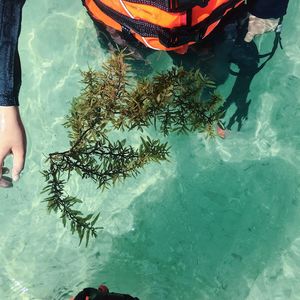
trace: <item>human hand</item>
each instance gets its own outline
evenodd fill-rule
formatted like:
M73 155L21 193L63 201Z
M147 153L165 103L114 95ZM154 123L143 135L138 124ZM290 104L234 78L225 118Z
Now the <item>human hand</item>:
M250 43L256 35L260 35L275 30L279 23L279 18L277 19L264 19L256 17L255 16L250 14L249 18L248 31L244 39L244 41Z
M17 181L24 166L26 151L26 137L25 132L20 116L19 111L17 106L12 106L8 107L0 106L0 187L8 187L12 184L2 176L4 174L8 172L8 169L3 167L5 158L10 154L14 155L13 156L13 162L12 177L13 181Z

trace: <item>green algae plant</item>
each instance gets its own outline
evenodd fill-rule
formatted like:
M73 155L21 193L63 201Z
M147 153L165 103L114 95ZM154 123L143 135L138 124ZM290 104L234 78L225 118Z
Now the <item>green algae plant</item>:
M84 215L75 206L83 201L66 193L65 186L75 171L81 178L92 180L99 189L110 188L116 183L130 177L136 177L144 166L152 162L160 162L168 159L170 147L168 143L148 136L143 136L143 129L152 126L163 138L171 133L206 132L210 135L214 135L214 125L219 120L220 114L218 110L222 99L214 93L208 94L210 99L200 100L204 88L214 88L214 83L197 71L187 71L182 68L174 67L166 72L157 74L153 77L135 81L131 72L130 67L126 60L127 56L123 51L112 55L100 71L90 69L82 73L82 82L83 86L80 96L74 99L68 116L64 125L69 130L70 147L67 151L50 153L47 159L49 168L43 171L46 183L43 192L48 194L46 200L49 212L59 213L65 227L69 222L72 233L77 232L81 242L85 237L87 245L91 236L96 238L99 227L95 226L100 214L92 214ZM109 134L117 131L122 132L129 131L134 129L141 133L139 147L129 146L125 139L113 141L109 138Z

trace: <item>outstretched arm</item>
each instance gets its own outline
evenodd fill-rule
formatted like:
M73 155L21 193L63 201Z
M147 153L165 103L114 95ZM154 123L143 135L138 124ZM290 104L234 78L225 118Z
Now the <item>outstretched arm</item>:
M21 17L22 7L25 1L23 0L0 0L0 186L7 186L10 184L2 178L2 168L5 159L9 154L13 154L13 165L12 176L14 180L17 180L24 164L26 145L26 140L25 133L19 113L18 106L18 96L21 83L21 73L20 62L18 52L18 40L21 24Z
M263 34L263 33L275 30L279 22L280 17L286 14L288 4L289 0L248 0L248 9L250 13L249 21L248 32L245 38L245 42L251 42L253 38L257 35Z

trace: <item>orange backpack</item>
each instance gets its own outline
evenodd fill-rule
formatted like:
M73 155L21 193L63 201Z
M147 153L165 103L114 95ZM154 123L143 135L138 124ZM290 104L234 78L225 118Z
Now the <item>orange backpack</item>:
M173 50L179 53L185 53L190 45L200 41L213 31L225 14L245 1L243 0L82 0L90 15L96 22L101 22L113 28L118 31L122 31L133 36L138 40L148 47L157 50Z

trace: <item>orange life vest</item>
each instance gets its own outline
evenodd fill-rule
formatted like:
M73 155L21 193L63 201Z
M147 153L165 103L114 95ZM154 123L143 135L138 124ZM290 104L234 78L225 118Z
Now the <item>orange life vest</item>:
M101 22L119 31L122 31L133 36L148 47L157 50L173 50L179 53L185 53L189 45L198 42L211 33L223 17L232 9L244 2L243 0L82 0L90 15L96 22Z

